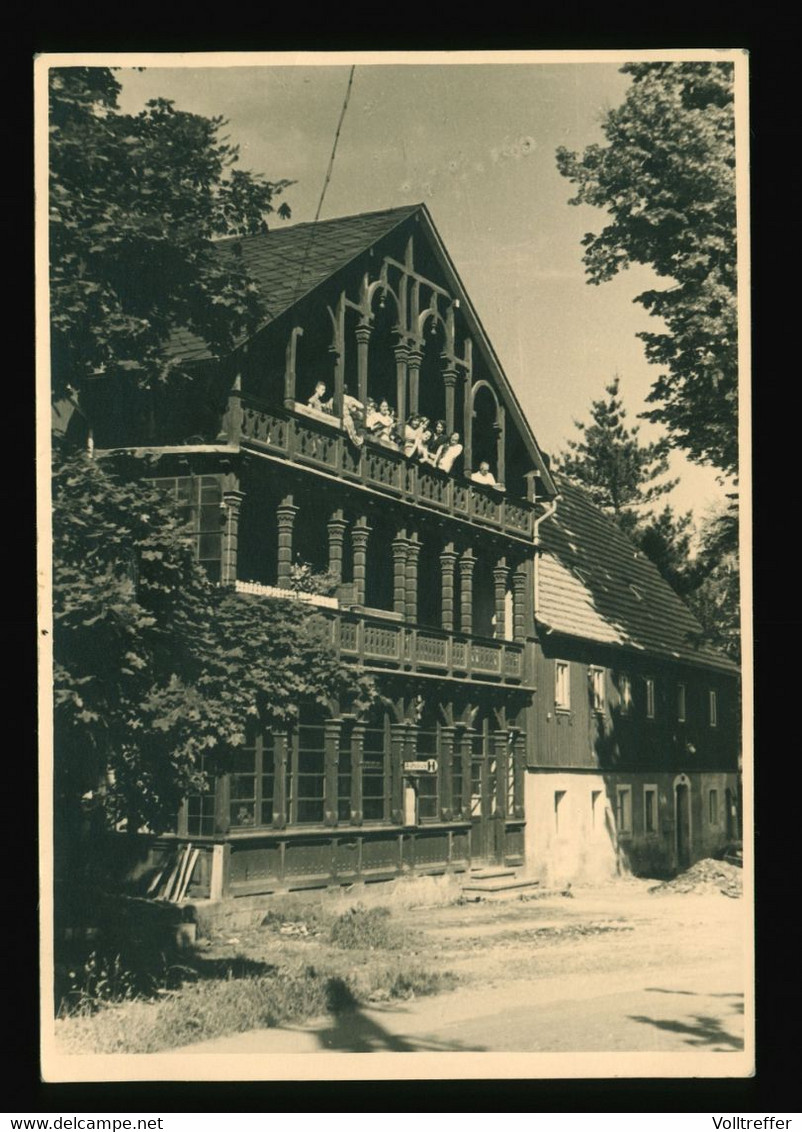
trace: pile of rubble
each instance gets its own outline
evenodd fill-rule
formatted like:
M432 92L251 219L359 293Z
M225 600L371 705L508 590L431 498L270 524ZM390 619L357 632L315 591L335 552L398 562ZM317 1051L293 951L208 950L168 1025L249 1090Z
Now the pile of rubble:
M718 891L731 898L738 898L742 896L742 869L723 861L707 858L698 862L672 880L654 886L649 889L649 893L683 893L706 894Z

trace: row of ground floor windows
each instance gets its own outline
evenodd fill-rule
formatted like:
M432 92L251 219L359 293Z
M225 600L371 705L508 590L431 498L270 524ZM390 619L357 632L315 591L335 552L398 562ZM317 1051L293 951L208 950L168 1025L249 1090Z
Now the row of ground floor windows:
M491 816L500 811L511 817L522 815L523 771L523 741L517 732L493 732L485 721L477 728L399 725L366 726L349 721L332 721L328 724L304 724L284 733L266 731L232 757L230 773L220 776L209 792L188 797L185 809L187 835L195 836L260 827L409 821L410 797L414 806L414 821L420 823Z
M635 828L633 817L633 789L631 785L617 785L610 801L614 812L616 833L626 835L635 833L658 834L661 802L656 784L643 786L643 802L639 820L639 827ZM703 810L703 817L709 827L722 830L729 839L737 835L737 799L735 793L727 787L722 798L717 788L709 788L706 792L706 804ZM604 827L606 806L604 793L600 790L592 790L590 796L591 825L595 829ZM559 790L554 792L554 816L555 832L561 833L566 822L562 815L567 791ZM663 811L669 803L669 796L665 793L662 802Z

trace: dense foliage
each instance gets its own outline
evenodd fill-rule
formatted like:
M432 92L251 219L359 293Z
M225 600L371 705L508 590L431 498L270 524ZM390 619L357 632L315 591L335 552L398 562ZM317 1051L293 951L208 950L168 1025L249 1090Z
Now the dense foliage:
M167 377L164 347L175 327L186 327L200 336L216 354L228 351L237 336L257 326L261 311L259 295L242 262L237 242L232 240L224 256L214 246L215 237L262 232L279 196L291 181L268 182L255 174L236 169L237 148L221 135L225 120L180 111L169 101L155 98L137 115L118 111L119 82L107 68L66 67L50 72L50 222L52 387L54 400L78 399L87 382L129 374L142 386L152 386ZM277 214L287 218L290 208L281 203Z
M198 757L205 754L209 768L225 769L229 754L244 742L248 724L293 721L300 704L346 698L357 712L369 704L374 694L372 684L341 663L328 643L327 622L305 605L231 593L209 584L172 502L155 486L125 477L122 470L80 454L57 462L54 480L54 663L57 797L67 807L83 795L111 821L127 820L130 828L164 828L185 792L203 786Z
M624 103L606 114L602 127L607 144L589 146L580 157L562 147L557 152L558 170L578 188L572 204L586 204L606 210L610 220L600 232L584 236L584 260L590 283L602 284L633 263L649 265L667 286L644 291L636 300L664 324L665 330L641 333L648 360L663 368L647 400L655 406L643 415L665 426L672 441L697 462L712 465L731 475L737 473L738 445L735 158L732 63L630 63L621 69L633 79Z

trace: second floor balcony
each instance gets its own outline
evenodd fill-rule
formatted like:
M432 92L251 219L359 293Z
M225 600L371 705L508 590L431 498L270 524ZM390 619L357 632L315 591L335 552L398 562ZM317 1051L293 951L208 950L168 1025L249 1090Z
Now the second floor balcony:
M406 458L401 452L368 438L359 448L352 443L338 418L311 412L300 404L293 410L268 407L252 399L233 397L227 417L227 430L232 444L304 466L418 507L528 541L533 539L536 508L534 503L522 498L513 498L502 489L482 485Z
M410 624L386 611L363 608L341 608L337 599L305 594L299 595L290 590L237 581L235 591L286 600L299 599L316 606L329 623L331 642L342 657L372 668L411 674L418 673L518 686L530 686L533 681L532 643L473 636Z

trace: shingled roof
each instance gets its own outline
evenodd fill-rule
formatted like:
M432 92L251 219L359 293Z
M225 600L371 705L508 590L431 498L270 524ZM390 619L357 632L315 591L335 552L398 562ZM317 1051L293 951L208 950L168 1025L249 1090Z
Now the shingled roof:
M539 623L552 631L578 638L622 646L686 662L737 672L736 664L702 640L702 628L682 599L674 592L651 561L642 554L610 517L600 511L583 490L555 476L561 496L556 513L543 521L540 529L542 552L539 564Z
M273 229L263 234L222 239L215 244L221 255L230 254L234 244L240 244L243 263L257 286L267 311L266 326L306 294L350 262L414 213L421 205L412 205L392 209ZM195 361L210 357L211 353L203 340L189 330L181 329L172 335L168 350L170 357L177 361Z

